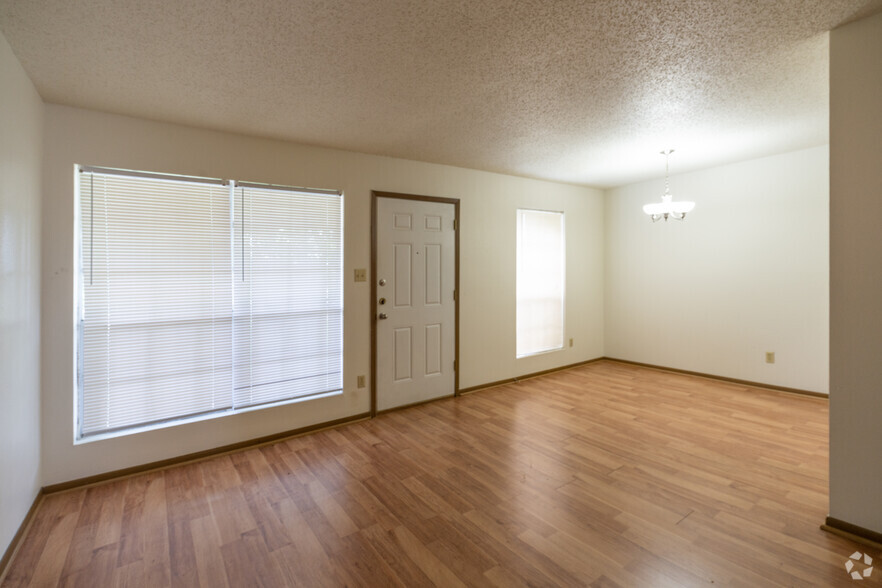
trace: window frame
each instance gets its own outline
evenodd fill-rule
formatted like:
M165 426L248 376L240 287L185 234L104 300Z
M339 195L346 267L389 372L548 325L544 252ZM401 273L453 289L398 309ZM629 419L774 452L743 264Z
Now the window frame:
M561 351L566 348L566 272L567 267L566 258L566 215L564 211L548 210L532 208L516 208L516 237L515 306L515 353L516 359L521 359ZM521 305L525 298L521 296L522 273L524 261L522 257L522 251L528 244L523 243L523 229L524 217L531 214L544 215L554 215L559 217L560 229L560 279L559 286L560 292L559 301L560 305L559 320L560 342L550 346L537 346L525 351L521 349L522 345L521 338L525 336L522 332L522 318L524 310Z
M341 190L314 189L253 182L237 182L229 180L81 165L74 165L74 224L74 346L73 419L74 444L78 444L211 419L284 405L319 399L342 394L344 389L344 301L345 291L344 268L344 196ZM302 195L335 197L339 202L327 205L332 213L332 225L318 225L326 229L331 226L331 260L337 271L332 276L331 289L337 292L336 298L339 302L339 312L331 308L329 317L338 317L338 334L334 339L339 360L338 376L333 389L298 395L255 404L236 406L234 387L230 388L231 405L204 412L180 415L97 430L84 430L86 392L84 378L88 350L84 341L86 292L85 287L89 279L84 266L87 255L84 242L83 181L87 173L134 178L164 180L197 184L222 185L229 193L229 281L235 281L236 218L234 192L240 189L286 191ZM194 231L204 230L204 219L199 219L191 226ZM229 320L235 321L234 300L230 299ZM231 329L228 345L233 349L236 343ZM94 263L91 250L88 262ZM94 218L90 212L87 220Z

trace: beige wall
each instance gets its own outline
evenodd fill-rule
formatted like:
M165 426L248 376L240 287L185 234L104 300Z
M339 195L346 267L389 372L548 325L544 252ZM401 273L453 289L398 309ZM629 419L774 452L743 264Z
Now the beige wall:
M694 200L697 208L684 220L652 223L641 211L642 205L659 199L665 187L662 179L609 190L606 195L605 356L822 393L828 392L828 148L824 146L670 177L670 187L675 200ZM765 364L765 351L776 352L776 364ZM676 152L670 164L676 166Z
M461 273L460 386L464 388L603 356L603 195L598 190L438 165L312 147L154 122L47 104L44 176L43 358L43 483L51 484L362 413L369 409L368 391L355 389L357 374L370 374L370 321L369 284L352 282L352 269L370 267L370 190L461 198ZM84 164L343 190L345 195L345 303L344 395L75 446L73 442L73 165ZM519 206L565 211L567 222L567 301L566 338L575 338L575 346L556 353L515 360L515 211Z
M830 432L830 516L882 534L882 367L882 59L882 14L841 27L831 32L831 112L830 175L831 197L830 220L831 255Z
M4 553L41 487L40 466L40 377L39 364L40 322L39 311L40 289L40 181L43 104L3 36L0 35L0 168L0 556Z

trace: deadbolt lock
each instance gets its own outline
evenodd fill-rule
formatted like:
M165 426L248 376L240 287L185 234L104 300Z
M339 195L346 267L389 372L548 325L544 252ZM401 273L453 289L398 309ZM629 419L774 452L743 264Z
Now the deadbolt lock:
M385 286L387 282L385 278L381 278L378 283L379 283L380 286Z
M383 305L386 303L386 299L383 297L381 297L378 302L380 304L378 305Z

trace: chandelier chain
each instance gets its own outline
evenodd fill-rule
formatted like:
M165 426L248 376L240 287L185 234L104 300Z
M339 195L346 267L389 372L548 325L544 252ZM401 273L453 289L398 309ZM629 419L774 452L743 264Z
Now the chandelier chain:
M665 157L666 166L665 171L665 194L669 194L669 155L675 151L672 149L661 151L661 152Z

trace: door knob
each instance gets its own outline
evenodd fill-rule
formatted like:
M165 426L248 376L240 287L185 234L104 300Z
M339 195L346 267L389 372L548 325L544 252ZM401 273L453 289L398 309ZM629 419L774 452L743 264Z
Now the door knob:
M383 320L387 319L388 317L386 313L379 313L378 315L378 319Z

